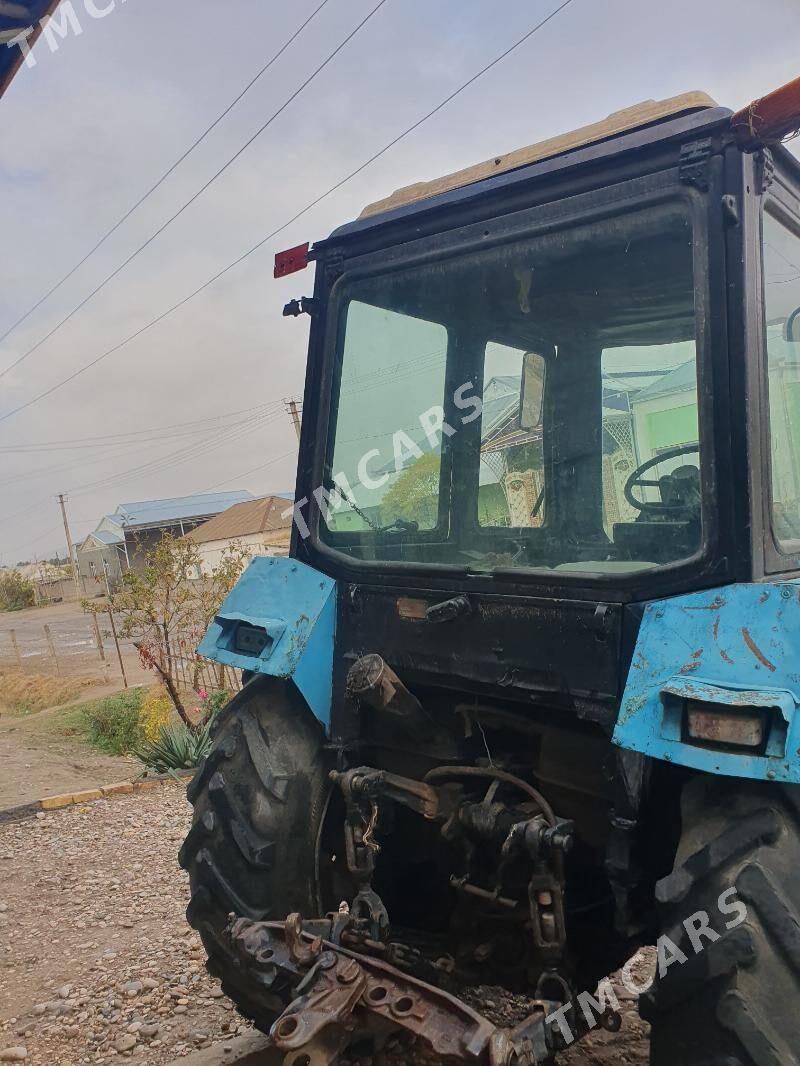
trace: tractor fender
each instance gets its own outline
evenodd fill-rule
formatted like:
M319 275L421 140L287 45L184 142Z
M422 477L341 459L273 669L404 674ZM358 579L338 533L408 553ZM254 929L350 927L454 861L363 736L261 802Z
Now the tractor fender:
M336 612L336 581L307 565L291 558L258 556L252 559L223 603L197 649L199 655L228 666L293 682L318 720L327 729L330 725Z
M800 584L793 582L738 584L649 603L645 610L623 696L613 738L614 744L669 762L720 775L800 783ZM686 727L688 700L694 710L750 709L754 716L766 709L763 743L739 750L691 740Z

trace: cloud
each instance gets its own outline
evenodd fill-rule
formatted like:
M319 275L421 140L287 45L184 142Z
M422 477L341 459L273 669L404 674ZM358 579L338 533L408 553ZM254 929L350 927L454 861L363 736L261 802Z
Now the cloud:
M51 397L0 425L0 445L115 432L206 417L303 392L307 320L282 320L281 308L288 298L310 292L311 272L273 282L273 251L326 234L372 201L400 187L585 124L640 100L700 87L734 108L796 75L796 5L774 0L761 5L758 52L742 49L743 1L644 6L631 0L576 0L553 23L425 126L195 301ZM75 262L204 128L316 4L267 5L257 0L172 0L137 0L101 20L84 19L84 34L64 41L54 55L40 42L36 69L23 68L2 101L0 163L3 240L0 261L0 328L12 321ZM45 346L0 383L3 410L30 397L115 343L198 285L416 119L555 6L538 0L509 0L501 10L476 0L393 0L209 192ZM200 490L293 447L293 430L287 417L188 463L77 494L77 486L117 472L120 455L73 453L2 457L0 480L23 473L26 479L0 486L5 516L44 501L26 516L0 523L0 560L14 561L50 523L57 527L43 549L59 544L54 493L74 488L76 524L83 533L121 500L183 494ZM58 293L0 347L0 368L35 342L202 184L370 8L371 0L334 0L195 154ZM246 481L251 491L284 490L295 484L291 458Z

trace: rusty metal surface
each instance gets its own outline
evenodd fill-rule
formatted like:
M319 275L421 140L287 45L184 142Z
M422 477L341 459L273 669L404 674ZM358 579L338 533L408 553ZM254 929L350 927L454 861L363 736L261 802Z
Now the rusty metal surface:
M614 734L614 742L621 747L706 772L745 778L800 783L800 676L797 670L797 649L800 644L800 582L778 581L732 585L653 602L646 606ZM731 713L749 707L756 712L763 708L764 736L758 746L731 748L728 741L715 742L712 737L692 738L685 725L689 701L705 704L706 711Z
M293 915L288 940L283 922L256 923L243 918L231 921L228 937L242 960L258 969L258 983L276 990L287 982L297 994L273 1027L270 1034L275 1046L293 1054L288 1066L303 1054L309 1057L309 1066L329 1066L349 1033L356 1029L404 1030L439 1057L477 1066L489 1064L489 1048L496 1026L461 1001L442 990L418 980L378 960L357 954L302 931L297 938L297 920ZM309 970L294 957L316 958ZM298 938L309 951L298 953Z
M347 678L347 691L350 696L366 703L375 709L413 721L430 724L428 716L419 700L411 693L393 670L380 655L373 653L359 658L349 670Z
M371 800L377 803L381 799L389 799L408 807L429 820L435 819L442 813L447 811L447 805L442 803L439 793L435 788L423 782L369 767L357 767L342 773L333 770L329 775L331 781L342 789L346 799L350 797L357 799Z
M800 130L800 77L769 94L754 101L733 115L731 121L731 128L740 146L747 151L754 151L766 145L778 142Z

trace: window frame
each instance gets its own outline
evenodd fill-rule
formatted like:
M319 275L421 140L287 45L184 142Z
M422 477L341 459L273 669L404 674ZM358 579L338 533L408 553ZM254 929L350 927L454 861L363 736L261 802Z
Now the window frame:
M542 360L544 371L542 376L543 388L543 405L546 400L548 384L548 357L539 350L535 348L525 350L514 347L502 341L498 341L495 337L489 336L485 341L483 346L484 354L482 370L482 390L484 399L487 381L486 368L489 354L488 350L491 345L506 347L510 350L519 351L523 361L526 354L533 354ZM494 535L505 529L526 528L522 527L492 525L481 521L479 501L480 491L480 481L478 481L474 519L476 536L481 536L487 533ZM537 527L532 526L527 528L544 528L547 514L546 493L541 506L542 512L545 516L545 520ZM518 410L522 411L523 383L521 378ZM479 423L481 442L483 437L483 411ZM546 485L545 473L543 469L543 493ZM487 379L491 381L496 375L492 375ZM544 443L542 439L541 443L544 454ZM478 479L480 477L480 461Z
M718 435L715 420L712 380L718 384L723 353L709 315L712 285L717 299L725 290L723 265L718 277L709 256L709 243L721 230L721 221L709 209L713 190L700 190L681 181L677 166L511 213L493 215L455 229L420 238L410 234L408 241L347 258L344 270L320 288L323 318L317 325L316 357L321 361L315 381L318 392L317 444L305 475L318 485L330 447L331 401L342 322L341 307L350 284L360 278L441 261L493 245L534 238L544 233L676 203L682 206L691 222L693 237L695 304L703 522L700 548L693 556L646 571L612 575L588 571L555 571L523 567L501 568L478 574L459 564L434 564L386 560L363 560L344 554L324 542L319 535L320 511L309 495L307 555L312 560L316 555L326 572L346 574L354 580L369 580L369 575L414 580L447 577L449 583L462 576L477 592L481 577L486 579L486 589L496 589L500 579L529 593L540 587L546 596L555 588L591 596L601 589L611 599L627 599L634 590L706 585L719 582L728 560L712 561L719 543L719 499L716 476ZM450 478L445 466L449 439L444 438L442 480ZM449 339L448 372L453 367ZM462 369L459 376L466 380L471 375ZM727 380L727 356L723 373Z
M769 394L769 354L767 334L767 311L764 245L765 216L769 216L800 238L800 186L785 173L780 172L763 200L759 220L759 269L761 366L759 376L761 395L760 409L762 414L763 510L763 529L768 532L764 547L765 573L772 574L800 570L800 536L789 541L779 538L775 529L775 506L772 463L772 439Z

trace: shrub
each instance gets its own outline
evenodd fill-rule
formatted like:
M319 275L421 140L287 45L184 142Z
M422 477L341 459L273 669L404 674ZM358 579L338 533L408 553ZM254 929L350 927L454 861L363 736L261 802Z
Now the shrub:
M148 690L142 703L140 711L140 720L143 737L147 741L153 742L157 741L163 728L168 725L173 711L173 704L164 686L156 686Z
M35 602L35 592L33 584L16 571L12 571L0 574L0 610L11 611L20 610L24 608L34 606Z
M216 689L209 691L205 689L200 689L197 694L200 701L200 706L193 709L200 714L200 720L203 724L212 719L228 704L233 697L232 693L224 689Z
M194 647L240 575L249 553L236 542L223 552L219 563L199 581L189 575L199 573L201 561L197 544L185 538L175 538L168 534L145 552L144 566L137 572L126 573L119 593L114 596L114 609L121 617L121 636L132 637L143 665L155 672L167 691L179 716L191 731L197 727L184 703L180 663L181 649L188 644Z
M133 752L143 740L143 730L141 718L141 710L147 691L142 688L125 690L115 695L86 705L82 712L86 722L89 740L96 747L111 754L127 754Z
M181 770L194 769L207 755L211 746L211 720L200 729L192 731L182 722L161 729L158 739L154 741L144 740L136 748L134 753L144 764L149 772L163 774Z

